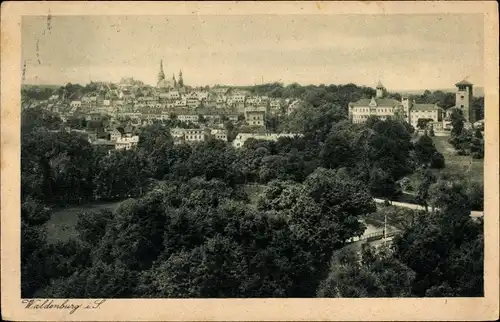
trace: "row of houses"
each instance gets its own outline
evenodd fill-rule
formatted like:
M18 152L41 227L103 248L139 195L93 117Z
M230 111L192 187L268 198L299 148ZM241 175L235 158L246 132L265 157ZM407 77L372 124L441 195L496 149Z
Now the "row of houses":
M264 127L267 114L269 113L269 109L262 106L250 106L245 108L240 112L229 109L214 109L206 108L195 110L180 108L163 109L154 107L147 107L139 110L129 106L111 112L103 111L95 111L87 113L75 112L72 109L66 113L63 113L63 118L68 118L72 116L84 115L87 120L97 120L101 119L106 115L110 115L112 118L137 120L136 122L143 122L146 124L150 124L156 120L163 121L176 119L182 122L220 124L226 121L230 121L234 123L244 119L248 125Z
M170 131L175 144L182 144L198 142L202 142L210 138L225 141L227 141L227 131L223 129L209 129L211 128L199 129L189 128L187 129L175 128ZM236 148L242 148L247 140L251 139L271 141L276 141L280 138L285 137L293 138L302 136L302 134L292 133L239 133L231 144Z
M163 109L182 108L195 109L201 107L221 109L236 109L243 110L244 108L257 107L269 109L271 113L290 113L296 106L299 100L281 99L270 99L266 97L251 97L246 100L244 96L234 96L228 97L220 96L212 100L208 98L209 93L204 93L205 96L200 96L194 92L181 97L177 97L178 93L175 96L167 98L162 98L163 95L172 95L172 92L160 94L160 97L141 97L132 101L120 100L112 100L108 99L88 101L78 100L71 101L69 104L71 108L106 112L111 112L126 107L138 110L146 108L158 108Z
M139 137L135 128L130 124L124 127L111 127L104 130L104 132L99 133L95 130L78 130L67 127L65 129L66 131L83 135L92 145L102 147L109 151L114 150L128 150L133 149L139 144ZM206 141L210 138L227 142L228 140L228 133L226 129L203 126L199 128L181 128L177 127L169 130L175 144L187 144ZM250 139L272 141L276 141L282 137L287 137L291 138L303 136L301 134L291 133L239 133L231 144L236 148L242 148L246 141Z
M228 107L263 106L270 107L270 109L278 111L291 104L294 100L290 99L272 98L265 96L259 96L251 95L248 91L240 90L233 90L225 89L222 91L218 88L212 90L208 90L200 88L188 91L181 91L177 89L166 92L152 92L145 96L137 96L128 91L124 94L125 89L117 90L110 90L105 95L101 92L97 92L86 94L81 98L73 100L69 104L74 107L81 107L88 105L95 107L121 106L129 104L139 108L147 106L153 107L184 107L195 108L201 106L205 106L221 108ZM60 100L59 95L53 95L50 99L51 103ZM108 93L114 91L121 91L118 95L109 95Z
M211 138L228 142L227 131L223 129L199 128L190 128L186 129L182 128L174 128L169 131L171 135L174 140L174 144L181 144L197 142L202 142L210 138Z

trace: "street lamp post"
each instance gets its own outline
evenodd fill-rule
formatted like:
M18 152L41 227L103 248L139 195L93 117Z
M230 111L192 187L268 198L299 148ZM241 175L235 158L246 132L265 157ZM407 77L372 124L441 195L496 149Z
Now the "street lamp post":
M387 220L387 215L385 211L384 213L384 246L387 247L387 226L386 228Z

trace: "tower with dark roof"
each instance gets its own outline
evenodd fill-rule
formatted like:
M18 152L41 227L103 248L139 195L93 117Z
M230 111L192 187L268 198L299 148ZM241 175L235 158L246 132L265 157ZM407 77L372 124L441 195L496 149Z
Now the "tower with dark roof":
M474 123L475 117L474 111L472 106L473 90L473 84L464 79L456 84L455 85L457 88L456 99L456 103L455 107L461 110L464 117L466 121L470 123Z
M379 81L376 87L376 98L382 98L384 95L384 87L380 81Z

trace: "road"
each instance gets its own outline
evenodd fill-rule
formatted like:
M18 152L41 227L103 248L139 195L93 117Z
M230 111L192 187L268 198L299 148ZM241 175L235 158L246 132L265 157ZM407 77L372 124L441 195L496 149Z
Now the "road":
M421 206L422 205L407 203L394 201L390 201L391 205L398 207L402 207L411 209L420 210L425 210L425 207ZM385 200L382 199L374 198L374 201L377 203L385 203Z
M421 206L422 205L407 203L394 201L390 201L391 205L393 206L400 207L417 210L425 210L425 207ZM484 217L484 213L481 211L471 211L471 212L470 216L474 218ZM381 204L385 203L385 200L381 199L374 198L374 202ZM432 208L435 210L439 210L439 208Z

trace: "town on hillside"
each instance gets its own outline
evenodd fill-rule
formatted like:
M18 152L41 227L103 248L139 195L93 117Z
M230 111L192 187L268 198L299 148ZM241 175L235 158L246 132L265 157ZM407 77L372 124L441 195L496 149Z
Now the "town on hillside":
M178 121L180 127L171 129L171 133L175 139L175 144L204 141L208 136L228 142L227 130L224 125L227 121L245 126L249 133L241 133L231 140L235 147L242 147L248 138L275 140L279 137L286 136L292 137L301 133L273 133L266 128L266 118L273 116L277 117L291 113L304 103L299 98L276 98L251 94L249 90L226 86L204 87L193 87L184 84L182 70L177 78L166 79L161 60L157 84L154 88L132 78L123 78L118 84L98 82L93 82L84 87L82 91L71 92L72 83L57 89L45 100L28 99L23 102L22 109L38 107L57 114L64 121L81 118L88 122L101 122L106 119L106 126L89 130L81 130L67 125L67 131L78 131L87 135L92 144L101 145L110 149L130 149L138 144L137 129L158 122L173 120Z
M269 119L291 114L294 110L307 104L301 97L273 97L255 94L248 89L228 86L217 86L193 87L184 84L182 70L177 77L166 78L161 60L156 86L149 86L132 78L122 78L119 83L92 82L84 87L70 84L55 89L48 99L39 100L23 97L22 109L37 107L58 114L67 125L65 129L86 135L91 143L110 149L130 149L136 146L139 140L138 129L156 122L177 121L178 126L170 130L176 144L204 141L209 137L224 141L230 141L236 148L243 147L246 140L250 138L261 140L276 140L280 137L294 137L303 133L277 133L266 127ZM375 95L348 103L348 117L354 123L362 123L372 116L382 119L399 118L407 122L416 129L431 130L437 135L448 135L452 128L451 115L454 110L458 110L465 118L464 128L483 127L484 123L473 103L473 84L464 80L457 83L455 106L444 108L437 103L417 103L407 95L402 95L400 100L387 96L387 91L379 80L376 86ZM244 131L228 137L227 122L238 125L238 129ZM81 129L81 121L76 128L72 127L76 118L99 125Z
M190 14L145 16L54 16L47 27L47 17L23 16L23 36L20 125L20 169L13 169L19 162L6 163L5 173L20 173L20 186L5 187L19 196L21 236L20 292L28 307L62 305L61 299L120 299L429 298L482 298L489 293L485 270L485 228L498 214L489 212L490 198L485 198L485 158L491 152L485 127L486 108L493 109L477 89L484 87L481 34L485 28L483 18L422 15L282 15L222 16Z

